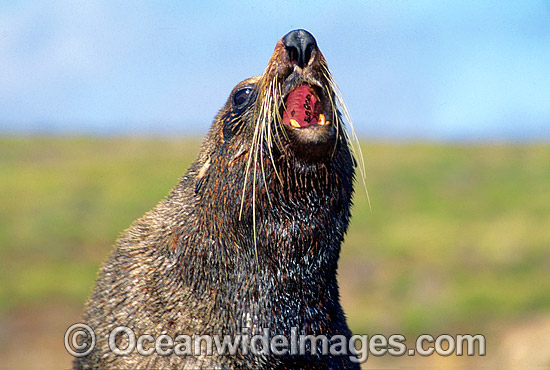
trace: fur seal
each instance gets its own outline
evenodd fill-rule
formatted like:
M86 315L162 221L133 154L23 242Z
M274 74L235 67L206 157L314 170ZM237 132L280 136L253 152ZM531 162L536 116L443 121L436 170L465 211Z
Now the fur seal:
M255 351L243 345L234 353L207 353L206 342L199 342L200 353L178 355L174 348L170 353L159 354L158 350L146 355L133 351L125 356L113 353L111 344L123 349L134 344L127 334L112 336L114 329L121 326L132 329L136 337L147 335L147 350L156 349L153 339L163 335L220 335L265 334L271 341L277 334L290 340L293 335L327 336L329 345L351 336L339 299L337 268L341 245L349 223L356 164L353 148L339 108L343 104L326 62L313 36L305 30L294 30L278 42L263 74L243 81L235 87L225 105L216 116L196 159L169 195L122 234L114 250L100 270L96 284L86 304L83 319L94 330L97 342L92 352L74 361L75 369L118 368L315 369L358 369L360 365L350 360L349 354L288 350L283 353L272 350Z

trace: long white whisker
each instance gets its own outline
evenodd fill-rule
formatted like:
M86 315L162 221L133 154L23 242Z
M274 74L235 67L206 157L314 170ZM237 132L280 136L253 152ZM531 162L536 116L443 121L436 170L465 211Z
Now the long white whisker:
M360 143L352 122L350 115L340 90L337 84L328 70L328 68L324 65L325 74L335 94L338 106L345 119L349 124L352 134L352 139L345 128L344 128L343 132L348 143L350 143L350 148L355 158L358 158L359 162L359 169L370 210L372 210L370 197L366 183L366 172L364 159Z

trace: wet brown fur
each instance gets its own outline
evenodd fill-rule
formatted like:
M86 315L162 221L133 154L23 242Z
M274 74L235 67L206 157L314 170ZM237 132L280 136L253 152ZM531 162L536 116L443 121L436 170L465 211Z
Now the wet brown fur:
M289 334L292 327L297 327L300 334L351 336L339 300L336 272L341 243L349 222L355 164L350 143L337 108L341 103L325 60L319 49L315 49L307 67L302 69L293 66L283 43L279 41L263 75L247 79L236 86L224 108L217 115L195 161L167 197L124 232L111 255L100 270L97 283L85 307L84 321L94 328L97 338L96 350L89 355L75 361L75 368L171 368L176 369L207 368L263 368L267 369L304 368L359 368L345 356L283 356L221 355L186 357L153 355L144 357L135 352L120 358L109 351L107 340L110 330L121 325L131 327L137 335L184 334L236 334L249 327L252 333L268 327L275 334ZM280 107L289 90L303 83L313 84L321 89L330 128L315 127L298 131L281 126ZM252 86L254 99L244 110L235 109L231 98L242 86Z

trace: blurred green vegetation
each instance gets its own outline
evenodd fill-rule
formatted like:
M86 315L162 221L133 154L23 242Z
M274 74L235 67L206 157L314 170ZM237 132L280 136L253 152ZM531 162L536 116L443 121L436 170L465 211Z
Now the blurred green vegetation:
M351 226L341 255L340 276L344 305L353 331L361 333L390 332L411 333L455 329L474 332L490 321L502 321L550 310L550 146L543 144L519 145L458 145L377 143L363 142L362 146L366 161L367 183L372 205L371 211L362 185L358 182ZM98 269L120 233L167 194L194 159L200 140L51 138L1 138L0 146L0 313L51 300L62 300L71 304L82 305L92 286Z

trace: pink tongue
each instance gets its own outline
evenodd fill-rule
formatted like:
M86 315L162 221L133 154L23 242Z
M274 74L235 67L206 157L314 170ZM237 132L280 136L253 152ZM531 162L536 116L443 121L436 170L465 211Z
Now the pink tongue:
M290 120L293 119L298 123L300 127L305 127L310 125L317 124L318 114L318 99L311 92L308 85L301 85L290 92L286 100L286 109L283 114L283 124L292 126Z

